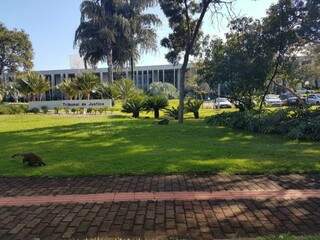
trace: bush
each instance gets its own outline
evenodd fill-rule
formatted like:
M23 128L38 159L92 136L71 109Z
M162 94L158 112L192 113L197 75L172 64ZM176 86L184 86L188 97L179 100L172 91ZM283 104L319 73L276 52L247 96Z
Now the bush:
M207 118L207 123L216 125L225 126L237 129L240 129L253 132L267 134L278 134L286 136L293 139L320 141L320 111L316 110L292 108L288 108L271 112L269 111L265 112L260 115L254 111L232 112L224 113Z
M59 114L60 108L56 107L54 109L54 113L57 114Z
M186 104L185 108L186 112L192 112L194 115L195 119L199 119L199 110L203 103L203 100L201 100L193 99L195 100L189 99Z
M28 106L24 104L10 104L6 105L0 105L0 115L3 114L9 114L13 115L14 114L18 114L27 113L28 111Z
M41 109L44 114L47 114L49 110L47 106L42 106Z
M155 82L151 84L150 84L148 92L151 96L160 96L158 95L164 96L169 99L173 99L178 98L179 95L177 90L174 85L164 82Z
M31 113L37 114L40 113L40 109L35 107L31 109L28 111Z
M168 100L165 96L150 96L152 97L148 97L145 101L145 109L148 111L154 111L154 118L158 119L160 115L160 110L165 108L169 105Z
M140 112L144 110L145 110L145 100L143 96L138 96L140 95L133 97L129 99L123 104L122 108L122 112L128 113L132 113L132 117L137 118L139 118Z
M165 109L165 113L170 117L176 119L174 120L178 120L179 116L179 107L175 108L176 107L173 107Z

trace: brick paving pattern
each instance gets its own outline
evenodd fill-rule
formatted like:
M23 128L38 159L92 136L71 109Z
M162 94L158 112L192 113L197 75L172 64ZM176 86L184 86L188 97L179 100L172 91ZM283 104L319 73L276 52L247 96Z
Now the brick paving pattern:
M320 198L277 199L273 197L264 199L205 200L183 201L133 201L94 203L60 204L49 204L29 206L0 206L0 239L92 239L116 238L131 239L216 239L265 236L271 234L290 233L299 235L306 234L320 234ZM196 176L175 175L171 176L141 177L102 177L68 178L57 179L51 178L0 178L0 197L21 196L83 194L141 192L208 191L283 191L292 189L301 190L320 190L320 175L257 176L225 176L221 175L207 176Z
M89 204L50 205L21 207L0 207L0 239L73 239L88 239L96 237L120 237L124 238L165 239L172 237L172 239L202 239L246 237L255 237L270 234L284 233L301 234L320 234L320 199L309 199L307 200L287 200L283 201L277 200L240 200L218 201L185 201L133 202L109 203L97 204L93 203Z
M183 191L218 191L269 190L307 189L320 189L320 174L312 175L285 175L279 176L275 175L265 176L250 175L246 176L240 175L234 175L230 176L222 175L201 175L197 176L187 175L157 176L142 176L120 177L105 176L97 177L90 177L50 178L10 178L0 177L0 197L19 196L44 195L84 194L89 194L113 192L160 192Z

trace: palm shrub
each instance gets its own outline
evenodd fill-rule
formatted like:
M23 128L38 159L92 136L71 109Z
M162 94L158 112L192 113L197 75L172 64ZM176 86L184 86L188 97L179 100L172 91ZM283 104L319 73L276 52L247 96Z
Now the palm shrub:
M173 107L165 109L165 111L166 115L170 117L176 119L174 120L178 120L179 116L179 107Z
M57 88L59 90L69 98L69 100L72 100L76 98L79 92L75 82L73 79L66 79L58 85Z
M41 106L41 109L44 114L47 114L49 110L47 106Z
M193 99L195 100L189 99L186 104L185 108L186 112L192 112L194 115L195 119L199 119L199 110L203 103L203 100L201 100Z
M168 105L168 99L164 96L149 96L145 101L145 109L148 111L153 111L154 113L154 118L158 119L160 115L160 110L166 108Z
M50 85L49 81L39 74L35 72L28 72L18 75L18 76L16 80L16 85L17 89L27 97L31 95L33 101L40 100L41 102L44 93L50 90Z
M77 87L79 92L84 96L85 96L87 100L89 100L93 91L94 90L99 86L100 82L100 80L98 76L97 77L94 73L88 72L90 73L84 73L76 78L75 81Z
M145 100L144 96L140 95L136 95L129 99L123 104L122 108L122 112L128 113L132 113L132 117L137 118L139 118L140 112L144 110L145 110Z
M137 94L137 90L132 80L123 78L114 82L114 83L111 87L112 96L118 99L120 99L124 102L133 97Z

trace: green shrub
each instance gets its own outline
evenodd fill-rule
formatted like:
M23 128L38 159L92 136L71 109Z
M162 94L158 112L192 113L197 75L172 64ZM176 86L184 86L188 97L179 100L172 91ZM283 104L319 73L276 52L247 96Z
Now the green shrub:
M0 115L3 114L20 114L28 112L28 106L24 104L10 104L6 105L0 105Z
M35 107L31 109L28 111L31 113L37 114L40 113L40 109Z
M316 110L292 108L288 108L271 112L271 111L260 114L252 111L236 112L232 112L224 113L207 118L207 123L216 125L225 126L237 129L266 134L279 134L294 139L303 139L307 140L320 141L320 111Z
M60 108L56 107L54 109L54 113L57 114L59 114L60 110Z
M93 113L93 109L92 108L88 108L87 110L86 108L86 112L90 114Z
M70 112L69 108L64 108L65 113L67 114L71 113Z
M167 115L168 116L175 119L176 120L178 120L179 116L179 107L175 108L176 107L173 107L165 109L165 112Z
M42 106L41 109L44 114L47 114L49 110L47 106Z
M122 108L122 112L128 113L132 113L132 117L137 118L139 118L140 112L145 110L145 100L143 96L137 95L139 96L135 96L129 99L123 104Z
M158 119L160 115L160 110L165 108L169 105L168 100L165 96L149 96L145 101L145 107L147 111L154 111L154 118Z
M185 108L186 112L192 112L194 115L195 119L199 119L199 110L203 103L203 101L201 100L193 99L195 100L189 99L186 104Z

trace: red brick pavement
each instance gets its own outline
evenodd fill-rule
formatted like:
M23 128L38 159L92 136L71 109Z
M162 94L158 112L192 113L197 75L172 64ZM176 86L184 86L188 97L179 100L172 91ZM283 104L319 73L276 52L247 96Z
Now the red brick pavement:
M212 239L265 236L270 234L289 233L300 235L305 234L320 234L320 175L254 176L226 176L220 175L196 176L174 175L173 176L135 177L97 177L75 178L0 178L0 239L88 239L92 238L157 239Z
M108 176L85 177L50 178L46 177L38 178L13 178L0 177L0 197L19 196L44 195L90 194L117 192L159 192L190 191L202 191L206 192L221 191L249 191L270 190L274 191L278 190L303 189L320 189L320 174L312 175L271 175L267 176L261 175L182 175L156 176L128 176L124 177Z
M141 201L76 204L55 204L36 206L0 207L0 239L21 239L25 240L38 238L43 239L82 239L115 237L127 239L169 239L216 239L243 237L255 237L271 234L290 233L299 235L304 234L320 234L320 199L312 199L279 200L275 199L255 200L220 200L198 201Z
M195 201L200 200L204 201L211 200L228 200L251 199L267 199L271 198L276 199L297 199L320 198L320 190L281 190L279 191L230 191L208 192L140 192L136 193L132 192L124 193L87 194L83 194L47 196L31 196L9 197L4 197L0 198L0 206L26 206L50 204L76 204L114 202L145 201L173 201L177 200L182 201Z

